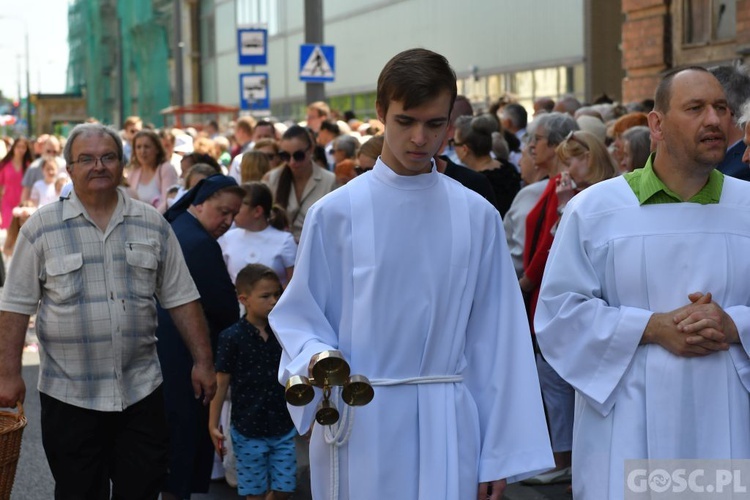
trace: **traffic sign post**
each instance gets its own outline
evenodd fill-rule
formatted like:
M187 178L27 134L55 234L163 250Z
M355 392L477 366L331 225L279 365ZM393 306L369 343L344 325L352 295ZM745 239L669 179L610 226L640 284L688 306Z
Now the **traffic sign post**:
M270 104L268 80L268 73L244 73L239 75L240 93L240 108L244 110L265 110L270 108Z
M307 82L333 82L335 79L335 47L331 45L309 44L304 44L300 46L300 68L299 75L300 81Z
M267 29L255 27L238 27L237 32L237 43L238 49L239 65L267 65Z

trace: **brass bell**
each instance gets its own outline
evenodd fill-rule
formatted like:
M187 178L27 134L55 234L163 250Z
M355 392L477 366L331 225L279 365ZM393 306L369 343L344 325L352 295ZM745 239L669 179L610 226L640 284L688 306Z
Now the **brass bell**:
M331 425L335 423L339 420L339 413L337 409L331 405L330 401L326 397L321 403L316 413L315 417L317 422L322 425Z
M311 358L311 383L319 387L327 385L332 386L341 386L348 380L350 373L350 368L340 351L334 350L319 352Z
M323 399L316 412L315 419L320 425L332 425L339 421L340 414L335 405L330 400L333 387L342 386L341 397L344 403L350 406L362 406L368 404L374 397L374 391L368 379L361 375L350 375L350 367L340 351L334 350L329 350L312 355L309 366L309 378L298 375L290 377L286 384L285 397L288 403L295 406L303 406L308 404L314 399L315 393L313 386L321 388L323 393Z
M341 395L343 401L350 406L363 406L368 404L374 397L374 391L368 379L362 375L352 375L347 382L344 384Z
M290 405L297 406L304 406L310 403L314 397L314 390L308 378L303 376L295 375L287 380L285 392L285 399Z

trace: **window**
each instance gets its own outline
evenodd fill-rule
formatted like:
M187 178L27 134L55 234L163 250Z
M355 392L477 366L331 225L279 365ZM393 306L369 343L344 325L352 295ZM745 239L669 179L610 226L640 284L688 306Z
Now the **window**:
M279 0L236 0L237 25L260 24L266 24L269 37L279 33Z
M733 39L736 35L736 0L683 0L683 43L687 45L696 45L707 44L712 42Z

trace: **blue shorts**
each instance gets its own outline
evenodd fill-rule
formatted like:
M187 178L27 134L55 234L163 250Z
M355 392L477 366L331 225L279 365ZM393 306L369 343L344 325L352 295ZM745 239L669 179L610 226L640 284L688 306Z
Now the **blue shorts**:
M572 386L562 379L540 354L536 354L539 381L544 404L546 411L553 452L568 452L572 450L572 445L575 404L575 392Z
M285 435L271 438L249 438L242 435L232 425L231 432L231 437L237 464L238 492L241 496L265 494L269 489L274 491L292 493L296 488L296 463L295 438L297 433L295 428Z

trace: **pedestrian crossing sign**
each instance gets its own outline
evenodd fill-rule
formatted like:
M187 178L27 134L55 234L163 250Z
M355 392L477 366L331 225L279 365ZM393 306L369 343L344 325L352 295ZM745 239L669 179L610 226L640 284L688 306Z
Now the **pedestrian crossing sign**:
M335 78L335 53L334 46L330 45L308 44L304 44L300 46L300 68L299 75L300 81L307 82L333 82Z

